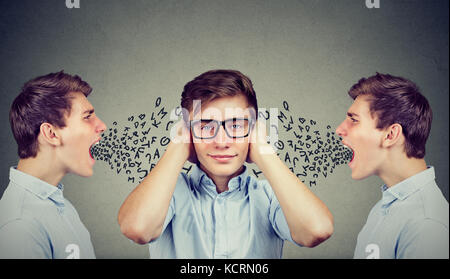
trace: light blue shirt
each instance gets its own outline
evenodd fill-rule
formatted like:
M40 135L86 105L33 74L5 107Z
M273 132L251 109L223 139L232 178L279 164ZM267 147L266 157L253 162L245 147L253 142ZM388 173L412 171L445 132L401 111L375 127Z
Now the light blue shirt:
M171 200L160 237L149 244L150 258L281 258L284 240L293 241L286 220L279 203L269 183L265 180L259 180L249 175L246 166L244 172L230 180L228 184L229 190L221 193L217 193L215 184L198 166L194 165L190 177L183 173L180 174Z
M81 221L75 209L69 201L63 197L63 185L60 184L56 187L30 175L24 173L12 167L10 171L10 182L0 201L0 258L39 258L47 259L70 258L95 258L94 252L89 233Z
M373 207L363 228L358 236L354 258L378 258L391 259L414 258L449 258L449 205L435 182L435 174L433 166L428 169L409 178L389 188L385 185L382 186L382 199Z

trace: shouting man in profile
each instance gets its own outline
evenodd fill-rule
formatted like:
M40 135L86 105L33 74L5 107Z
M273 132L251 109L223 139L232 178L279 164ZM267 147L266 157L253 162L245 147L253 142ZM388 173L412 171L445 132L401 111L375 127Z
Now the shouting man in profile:
M407 258L449 258L449 209L447 201L436 184L434 168L427 165L424 159L425 153L425 144L431 129L432 112L428 102L414 83L404 78L377 73L374 77L364 78L350 88L348 94L355 100L348 110L346 119L336 128L336 133L343 138L343 144L353 149L353 157L349 165L352 172L352 178L359 180L376 174L385 184L381 187L382 199L373 207L363 228L358 236L354 258L386 258L390 259Z
M99 141L106 126L95 114L94 109L86 97L91 93L92 88L78 76L72 76L62 71L35 78L26 83L21 92L14 100L10 112L10 122L13 134L18 146L19 161L17 167L10 168L10 182L0 201L0 258L43 258L47 259L68 258L96 258L89 233L81 221L75 208L63 195L63 185L59 182L68 172L85 177L93 175L94 160L90 153L90 147Z

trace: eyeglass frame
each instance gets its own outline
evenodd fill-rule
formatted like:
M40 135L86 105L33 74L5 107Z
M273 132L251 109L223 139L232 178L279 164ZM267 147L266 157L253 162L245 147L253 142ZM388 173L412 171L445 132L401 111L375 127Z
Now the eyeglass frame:
M242 118L232 118L221 121L219 120L209 119L200 119L190 120L189 122L192 134L196 139L212 139L216 137L219 131L221 125L223 127L225 132L228 137L233 138L244 138L249 136L250 132L253 127L253 123L252 119ZM195 123L202 122L200 121L205 121L214 122L219 124L218 129L217 129L212 137L200 137L196 135L193 129L193 121L195 125ZM225 125L226 122L232 121L236 121L237 120L247 120L249 123L249 129L246 135L242 136L230 136Z

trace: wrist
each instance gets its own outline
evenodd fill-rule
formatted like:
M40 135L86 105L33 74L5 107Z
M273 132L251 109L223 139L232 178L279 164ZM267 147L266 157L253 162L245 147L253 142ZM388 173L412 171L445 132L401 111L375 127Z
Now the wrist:
M185 162L189 157L189 149L187 149L184 143L180 143L170 142L168 146L167 147L166 152L171 158Z

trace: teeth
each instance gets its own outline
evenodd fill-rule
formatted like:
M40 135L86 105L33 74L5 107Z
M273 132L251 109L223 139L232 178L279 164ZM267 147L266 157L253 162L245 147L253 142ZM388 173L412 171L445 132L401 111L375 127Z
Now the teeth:
M91 145L91 149L92 148L95 146L100 144L100 141L98 141L94 143Z

